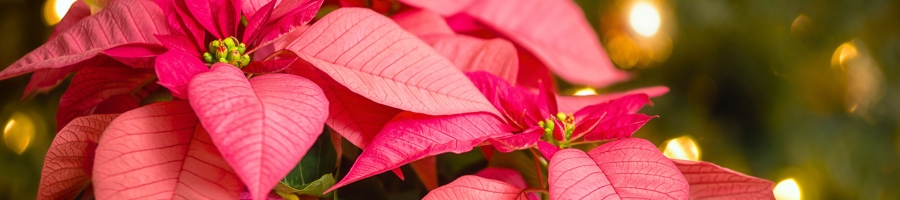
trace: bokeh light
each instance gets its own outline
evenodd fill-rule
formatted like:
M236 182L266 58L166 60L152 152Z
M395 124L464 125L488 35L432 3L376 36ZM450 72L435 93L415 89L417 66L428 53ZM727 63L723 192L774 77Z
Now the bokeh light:
M589 88L585 88L577 90L573 95L576 96L582 96L597 95L598 93L593 88L587 87Z
M631 10L630 15L630 23L635 32L641 35L649 37L655 35L659 29L661 22L659 13L656 8L652 5L648 3L644 2L637 2Z
M792 23L791 26L790 30L792 34L797 36L807 34L809 34L811 30L810 31L812 24L812 20L807 16L803 14L799 14Z
M71 6L76 0L47 0L44 5L43 12L44 20L47 25L54 25L60 21L62 17L64 17L67 12Z
M833 68L843 75L846 89L844 101L846 111L849 113L859 114L861 116L867 117L870 108L882 98L884 91L885 78L882 71L864 43L859 40L851 40L840 45L833 54L831 60Z
M838 67L844 68L844 63L848 60L853 58L857 56L858 52L855 45L851 42L846 42L839 46L835 51L832 57L832 65Z
M16 112L10 118L7 122L4 128L3 138L7 148L14 152L18 154L22 154L28 147L35 135L35 129L34 125L29 117L23 114Z
M609 56L618 67L625 69L629 69L635 67L638 63L641 54L641 50L634 40L627 35L620 32L609 33L611 39L607 42L607 46L611 49L609 52Z
M675 159L689 160L698 161L700 160L700 150L697 144L691 137L687 136L683 136L676 138L672 139L664 143L664 147L663 154L667 157Z
M801 191L799 186L796 181L792 178L788 178L779 182L776 186L773 191L776 199L779 200L801 200Z

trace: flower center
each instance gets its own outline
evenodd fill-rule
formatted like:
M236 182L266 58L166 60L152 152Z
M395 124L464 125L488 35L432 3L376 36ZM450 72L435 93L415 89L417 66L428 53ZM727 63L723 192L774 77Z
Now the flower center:
M559 112L553 117L548 118L542 121L538 122L539 126L544 129L544 140L553 143L558 143L554 137L554 132L558 124L561 129L563 136L562 143L566 143L571 137L575 127L575 119L573 115L567 113Z
M209 50L203 54L204 61L208 64L213 64L217 62L226 63L233 65L239 68L246 66L250 61L249 55L245 55L246 47L245 43L240 43L234 36L220 40L213 40L209 45Z

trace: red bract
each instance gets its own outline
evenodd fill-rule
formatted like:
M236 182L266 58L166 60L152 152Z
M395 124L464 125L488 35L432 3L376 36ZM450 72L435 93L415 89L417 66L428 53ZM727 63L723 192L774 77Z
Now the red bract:
M111 2L96 15L85 17L33 52L0 73L0 79L36 70L49 70L55 74L79 69L70 89L66 93L59 123L67 125L71 118L97 113L130 111L122 115L135 118L127 122L141 125L124 126L125 120L117 120L100 140L97 153L105 159L94 167L94 185L99 198L151 197L198 197L204 195L211 198L234 198L245 184L254 199L262 199L296 164L321 132L326 119L332 124L347 124L349 130L368 131L381 128L377 121L370 125L366 117L389 119L402 110L435 115L449 115L473 112L497 112L453 64L385 17L364 9L342 9L335 11L287 42L280 54L287 52L289 62L262 62L268 73L286 72L290 74L265 74L251 77L238 69L249 61L247 54L310 21L322 1L271 1L249 16L247 25L239 24L240 10L247 10L239 1L155 1L121 0ZM176 98L189 100L139 107L139 102L157 90L150 67L154 69L160 85L166 87ZM199 172L204 166L193 161L195 144L192 140L207 144L198 153L220 170ZM197 193L185 184L198 188L212 185L216 192ZM212 182L210 176L240 178ZM119 139L140 143L136 146L123 144ZM83 37L88 33L110 37ZM149 133L140 137L131 133ZM54 174L44 180L55 180ZM310 77L314 82L296 75ZM204 39L211 34L215 39Z
M100 139L93 170L93 182L96 198L101 199L148 198L161 199L178 198L193 199L201 198L210 199L235 199L239 195L243 185L233 170L220 155L206 131L199 125L198 120L185 101L154 104L127 112L112 121Z
M714 199L718 198L739 199L774 199L773 193L774 183L770 181L742 174L707 162L703 162L672 159L673 162L684 175L685 178L690 185L690 190L691 199Z
M524 65L535 62L526 55L519 55L523 52L517 52L516 47L506 40L499 38L483 39L463 34L455 33L445 19L437 13L428 10L408 9L395 15L391 18L406 30L428 43L444 56L454 62L458 68L466 72L485 71L498 76L509 83L515 85L519 79L525 81L521 86L540 87L532 82L543 80L548 83L553 80L546 73L546 69L529 69L520 74L520 64ZM660 96L668 92L668 88L664 86L656 86L619 93L610 93L602 95L576 96L557 96L559 103L559 110L564 112L573 113L586 106L608 101L625 95L642 93L654 97ZM534 72L543 70L545 74L541 76L533 76Z
M261 199L272 197L272 188L296 166L327 125L364 150L346 177L328 191L391 169L402 177L398 167L410 162L429 190L437 187L436 155L447 152L463 153L477 146L506 153L533 147L550 160L548 192L553 199L608 197L687 198L687 184L697 185L696 197L751 196L768 197L772 182L757 179L709 164L665 159L649 142L628 137L653 117L636 113L651 97L668 91L663 87L592 97L557 97L550 87L550 70L575 83L602 86L626 78L612 67L587 25L570 1L550 7L546 1L401 1L424 10L404 8L393 20L366 9L337 9L309 26L323 0L128 0L76 2L47 42L0 73L0 80L35 71L26 93L52 87L69 73L76 73L60 102L57 122L61 130L48 153L39 190L41 199L72 198L87 186L98 199L156 198ZM527 188L518 172L491 168L478 174L502 182L468 175L433 191L427 198L534 198L544 188ZM588 142L608 142L587 153L568 147ZM372 5L383 6L393 1L383 0ZM551 13L546 16L520 13Z
M332 190L363 178L387 171L419 159L446 152L461 153L480 145L488 144L502 152L506 152L535 147L551 162L549 169L550 196L554 199L588 199L614 195L622 197L684 199L688 197L688 184L681 172L650 143L642 139L627 138L653 117L635 113L650 101L645 94L628 95L606 102L585 107L573 114L557 112L556 98L549 90L543 89L537 94L525 88L510 85L498 77L482 72L470 73L469 77L501 114L477 113L459 115L433 116L411 113L401 114L389 122L362 153L346 177L334 186ZM433 191L433 198L463 199L477 197L495 196L517 198L524 188L464 177L466 183L452 184ZM610 141L586 154L582 151L566 148L576 144L601 141ZM757 183L766 181L753 178L745 187L759 187ZM730 195L748 190L744 189L720 190ZM461 185L477 183L484 188ZM584 168L588 162L595 167Z
M317 82L330 95L328 99L332 102L328 124L358 146L364 147L389 119L400 110L433 115L443 115L473 112L497 112L459 70L450 62L436 53L424 43L401 29L390 20L366 9L348 8L335 11L312 26L286 47L306 62L299 62L284 71L307 77ZM345 41L342 45L334 40Z
M500 114L486 113L474 113L457 115L433 116L412 113L400 114L389 122L365 149L345 178L335 185L334 189L355 181L399 167L407 163L430 156L448 152L460 153L468 151L487 141L502 153L533 147L542 136L547 141L552 143L551 148L564 147L584 140L588 142L615 139L628 137L652 117L641 114L635 114L637 110L649 101L647 96L642 94L634 95L586 108L576 113L577 117L571 118L567 121L556 118L556 103L554 95L549 90L542 90L542 95L537 95L525 88L511 85L496 76L483 72L469 73L469 77ZM554 149L541 148L545 153ZM547 127L545 123L556 123Z
M566 149L559 152L551 159L548 167L549 175L548 179L550 199L558 200L563 199L603 199L607 198L620 199L688 199L688 187L687 182L672 162L665 158L651 143L640 139L630 138L615 141L604 144L587 153L576 149ZM474 177L466 178L464 177L431 192L425 199L482 199L480 194L509 194L504 196L491 199L520 199L524 197L523 187L511 187L502 183L496 182ZM483 184L468 184L469 190L478 191L474 196L461 196L470 194L454 193L450 195L448 190L455 190L460 181L479 182Z
M107 114L105 115L94 115L77 118L58 132L49 149L44 162L39 190L37 196L38 199L73 199L77 197L82 189L90 185L91 172L94 161L94 153L96 149L102 133L117 114Z
M399 0L407 5L433 11L444 16L454 31L484 38L504 38L514 42L519 50L519 66L518 84L536 88L539 80L544 80L543 84L550 84L552 79L547 69L571 83L595 86L604 86L626 79L628 75L615 69L599 42L592 28L585 19L581 11L574 2L567 0L550 1L546 0L532 0L518 1L496 0Z
M436 13L426 10L408 10L393 16L392 19L406 30L428 43L444 56L451 60L460 69L467 72L476 71L485 71L496 75L513 84L516 82L519 71L519 62L514 45L503 39L482 39L470 36L455 33L446 23L442 17Z
M313 82L298 76L286 74L272 74L259 76L248 80L240 70L226 64L216 64L210 71L196 76L190 83L188 91L191 105L196 111L201 123L209 133L219 150L257 199L262 199L300 160L322 131L328 104L323 93Z
M662 156L654 146L645 140L631 138L606 143L585 154L581 150L568 149L560 151L552 158L548 167L549 194L551 199L603 199L613 197L624 199L632 198L639 199L774 199L772 192L773 182L745 175L705 162L678 160L670 160ZM474 176L463 176L451 183L434 190L427 195L424 199L523 199L527 193L524 186L508 182L502 182Z

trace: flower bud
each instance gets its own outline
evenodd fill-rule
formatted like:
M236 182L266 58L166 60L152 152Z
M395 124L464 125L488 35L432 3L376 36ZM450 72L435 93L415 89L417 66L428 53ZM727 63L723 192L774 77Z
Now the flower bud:
M217 58L221 60L226 60L225 62L227 62L226 56L227 57L228 52L226 47L222 45L219 45L216 50L215 53L215 58Z
M222 43L229 49L234 48L232 47L237 47L236 41L237 40L233 38L235 37L227 37L229 38L225 38Z
M237 47L232 47L234 48L230 48L229 53L226 58L226 60L233 61L235 61L241 58L241 54L238 50Z
M554 120L550 119L547 119L544 127L545 133L549 133L552 134L554 132L555 126Z
M249 55L243 55L241 58L241 62L244 64L240 67L246 66L248 63L249 65L250 59Z
M246 45L244 43L240 43L237 48L240 54L244 54L246 50Z
M556 117L561 121L566 121L566 117L567 117L565 113L561 112L560 112L556 114Z
M208 51L212 54L214 54L216 50L220 45L221 47L221 42L218 40L213 40L209 45Z
M211 63L213 62L213 58L211 54L208 52L204 52L203 54L203 58L206 64L207 63Z

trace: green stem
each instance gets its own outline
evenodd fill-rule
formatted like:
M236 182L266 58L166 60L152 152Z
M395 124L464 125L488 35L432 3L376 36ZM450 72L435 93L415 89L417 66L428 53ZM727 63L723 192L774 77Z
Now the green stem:
M540 185L541 188L547 188L547 184L544 182L542 169L547 167L547 164L538 153L535 148L529 148L530 152L532 153L535 166L535 171L537 175L538 181Z

